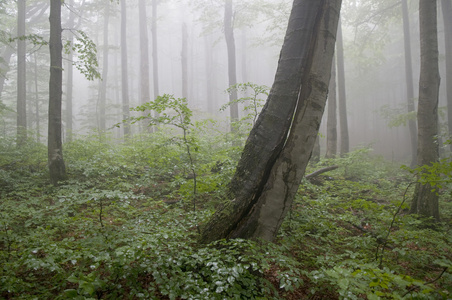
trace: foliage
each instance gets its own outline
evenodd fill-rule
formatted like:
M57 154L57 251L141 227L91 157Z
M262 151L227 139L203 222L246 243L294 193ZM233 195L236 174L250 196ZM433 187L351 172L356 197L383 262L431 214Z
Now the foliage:
M76 30L75 43L68 41L64 44L64 51L67 55L72 51L78 54L79 61L73 63L80 72L82 74L89 80L100 79L101 76L98 70L97 49L96 45L88 36L84 31L80 30Z
M443 184L439 192L443 222L433 229L422 225L423 220L407 214L407 205L403 204L388 235L388 229L397 209L413 190L407 187L411 180L409 172L370 154L370 149L359 149L342 158L324 160L310 168L315 169L331 164L340 165L337 169L303 182L291 210L282 227L276 244L243 240L221 240L206 246L196 244L197 224L209 219L233 170L238 156L224 135L208 123L190 122L189 130L198 148L194 153L198 180L198 207L196 213L184 207L192 198L192 180L188 178L187 159L180 132L160 124L157 132L133 136L124 144L107 137L86 136L65 144L64 153L70 179L57 188L45 181L46 148L31 141L22 149L15 148L14 139L3 139L1 144L0 185L0 298L11 299L307 299L448 299L452 292L450 267L452 263L451 236L452 205L449 185ZM174 117L174 113L161 111L161 116ZM385 244L384 256L380 249Z

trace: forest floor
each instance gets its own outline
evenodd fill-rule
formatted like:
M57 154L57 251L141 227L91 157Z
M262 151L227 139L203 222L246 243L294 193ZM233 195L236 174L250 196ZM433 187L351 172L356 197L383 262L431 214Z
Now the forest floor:
M45 148L36 145L19 153L13 148L0 162L0 299L452 299L452 189L449 181L439 189L441 222L435 223L407 213L414 188L413 175L390 162L371 155L368 149L357 150L342 158L311 164L307 173L332 165L339 165L337 169L303 181L291 210L282 227L276 244L243 240L219 241L209 245L197 245L196 240L199 226L209 218L221 202L221 196L233 171L239 152L206 151L198 157L197 192L193 196L193 181L177 147L154 141L136 141L127 145L115 146L93 140L80 140L65 146L65 156L69 178L57 187L49 185L45 162Z

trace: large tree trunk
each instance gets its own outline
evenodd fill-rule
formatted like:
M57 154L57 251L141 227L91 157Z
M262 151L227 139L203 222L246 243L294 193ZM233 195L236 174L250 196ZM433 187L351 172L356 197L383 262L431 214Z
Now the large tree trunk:
M49 42L50 56L50 69L49 92L49 110L48 139L48 159L50 179L52 184L57 185L59 180L64 180L66 176L65 166L63 158L62 143L62 120L61 116L62 96L62 41L61 37L62 33L61 20L61 0L51 0L50 5L50 15L49 19L50 25L50 38Z
M106 131L106 110L108 73L109 69L109 29L108 31L109 24L110 8L109 1L106 1L105 4L103 18L104 16L103 33L103 53L102 76L100 84L99 101L98 124L99 133L102 134Z
M439 157L437 140L438 128L438 97L440 80L438 62L437 18L437 0L419 0L420 33L421 59L421 66L419 84L418 123L418 165L430 165L438 161ZM439 220L438 195L429 184L417 184L411 207L410 212Z
M452 4L450 0L442 0L442 10L444 26L445 51L446 69L446 74L445 78L446 86L448 121L448 127L449 135L452 136ZM451 152L452 150L452 142L450 145Z
M26 4L26 0L18 0L17 3L18 10L17 25L17 146L21 146L25 143L27 136L27 123L26 100L26 51L25 28L25 20Z
M340 155L342 156L349 152L349 141L348 124L347 113L346 98L345 75L343 43L342 26L340 20L339 23L337 37L337 43L336 47L337 53L336 60L337 58L337 73L338 95L338 108L339 112L340 134Z
M237 83L236 74L236 51L234 35L233 23L233 19L232 0L225 0L224 23L224 30L225 38L227 46L228 60L228 72L229 86L235 85ZM231 131L235 131L234 124L238 120L239 116L238 109L238 103L232 103L230 106ZM229 102L233 101L237 99L237 92L234 88L229 94Z
M128 119L130 115L129 104L129 92L128 77L127 40L127 21L126 0L120 0L121 10L121 46L121 81L122 103L122 116L124 120ZM126 139L130 134L130 125L127 121L124 126L123 133Z
M321 73L317 75L310 71L316 70L320 63L319 55L315 61L314 56L317 47L321 57L325 58L323 67L329 71L331 67L327 62L328 57L331 65L332 50L329 54L336 27L321 31L321 22L329 20L332 28L339 12L340 0L295 0L293 6L273 85L265 105L249 136L234 176L229 186L229 199L204 227L200 239L204 243L223 238L234 237L261 237L271 240L278 229L288 207L283 207L292 201L297 180L304 175L303 160L310 156L320 120L322 107L322 93L326 96L328 78ZM270 205L276 208L268 226L262 224L262 216L267 215ZM299 126L305 126L307 142L303 147L299 147L300 135ZM281 187L280 181L290 180L286 194L277 192L273 187ZM287 165L284 158L298 156L302 163L295 162ZM288 138L296 106L298 108L294 119L290 137ZM276 198L268 197L274 192L278 194ZM313 113L308 118L304 118L306 112ZM282 174L286 174L290 177L279 178ZM292 153L296 147L297 154ZM314 96L319 97L312 102Z
M329 91L327 103L328 104L327 127L327 142L325 158L334 158L337 153L337 103L336 98L337 100L336 94L337 96L336 87L336 62L333 54L333 57L329 87Z
M407 0L402 0L402 13L403 17L404 39L405 66L406 94L407 92L407 110L409 113L415 111L413 79L412 64L411 46L410 29L410 24L408 11ZM411 145L411 152L412 156L411 165L413 168L417 162L417 133L416 124L415 120L409 120L408 124L409 128Z

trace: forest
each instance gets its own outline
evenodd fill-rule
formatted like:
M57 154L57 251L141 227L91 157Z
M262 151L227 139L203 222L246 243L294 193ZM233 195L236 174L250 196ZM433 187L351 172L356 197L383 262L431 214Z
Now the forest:
M452 299L452 0L0 0L0 299Z

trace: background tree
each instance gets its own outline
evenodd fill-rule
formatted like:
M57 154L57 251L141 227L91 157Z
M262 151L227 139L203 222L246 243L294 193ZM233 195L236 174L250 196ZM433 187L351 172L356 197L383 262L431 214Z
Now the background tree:
M413 113L415 110L415 105L413 81L412 61L411 50L410 24L408 10L407 0L402 0L402 11L404 39L404 46L405 68L406 93L407 101L407 109L408 113ZM416 124L415 120L411 119L408 122L410 135L412 160L411 161L411 166L414 167L417 162L417 133Z
M127 13L126 0L120 0L121 18L121 31L120 35L121 55L121 82L122 104L122 116L124 120L128 119L130 114L129 111L129 100L128 67L128 61L127 54L128 56L127 45ZM127 123L125 123L123 131L125 138L130 134L130 125Z
M336 81L336 61L333 55L333 60L332 64L330 81L329 86L328 100L327 105L328 105L327 124L327 142L325 158L335 158L337 151L337 103L336 98L337 100Z
M421 166L431 165L438 162L439 157L437 136L438 134L438 97L440 80L438 62L437 14L437 0L420 0L419 4L421 63L419 86L419 98L417 120L418 118L418 165ZM416 188L410 210L410 212L427 217L432 217L439 222L438 194L429 183L418 183Z
M100 80L99 102L98 107L99 109L97 117L98 119L98 129L100 134L103 134L106 130L106 113L107 91L108 78L109 64L109 30L110 8L110 0L105 1L104 11L103 18L104 16L103 33L103 56L102 73L102 77Z
M138 4L139 16L139 23L140 45L140 94L141 104L143 104L150 101L150 88L149 86L150 82L149 59L149 44L147 24L147 15L145 1L143 0L139 0Z
M235 44L234 31L233 4L232 0L225 0L224 21L224 30L225 38L227 46L228 60L228 74L229 86L237 85L236 62L236 48ZM230 109L231 127L231 131L235 131L233 123L237 121L239 117L238 112L238 104L232 102L237 99L237 91L232 91L229 95L229 100L232 104L231 103Z
M158 97L160 93L159 88L159 69L158 46L158 39L157 32L158 34L157 27L158 5L160 0L152 0L152 16L151 27L152 45L152 49L153 71L153 83L154 99Z
M66 173L65 164L63 159L62 138L62 122L61 118L62 110L62 39L61 12L62 5L60 0L50 0L50 15L49 19L50 27L50 38L49 42L50 56L50 70L49 93L49 109L48 113L49 117L48 132L48 160L50 179L52 184L57 185L59 181L66 179Z
M349 138L348 127L347 108L345 76L344 55L343 44L342 25L340 21L339 22L337 36L336 52L337 66L337 76L338 98L338 106L340 129L340 155L342 156L349 152Z
M17 0L17 9L18 13L17 22L17 145L21 146L25 143L27 136L27 129L26 90L26 47L25 26L26 4L26 0Z
M446 86L447 105L448 119L448 132L451 137L452 135L452 5L451 1L447 0L442 0L441 4L443 17L444 27L445 52L446 70L446 75L444 79ZM452 142L449 147L452 151Z

